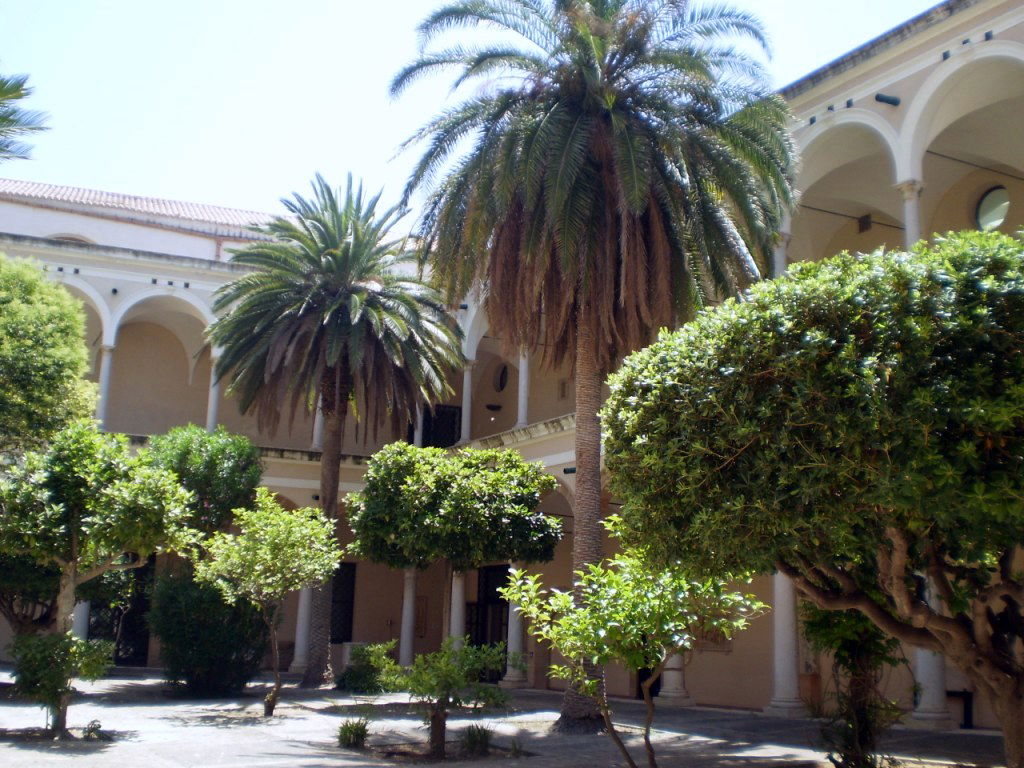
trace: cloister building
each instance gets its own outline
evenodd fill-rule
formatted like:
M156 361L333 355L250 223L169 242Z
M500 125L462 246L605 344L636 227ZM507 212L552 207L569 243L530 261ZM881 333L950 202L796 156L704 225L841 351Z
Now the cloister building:
M1017 232L1024 222L1024 6L1018 0L947 0L781 90L792 108L801 160L798 178L800 200L785 228L772 265L776 275L795 262L884 247L899 249L950 230L978 228ZM104 427L140 441L180 424L223 425L261 445L266 468L263 482L290 505L318 504L319 451L316 419L308 416L272 435L259 431L255 418L243 415L210 375L218 353L205 339L215 289L240 274L228 253L257 237L246 227L266 221L268 214L28 182L0 179L0 253L36 260L85 305L92 376L99 388L98 418ZM457 311L469 364L453 386L455 395L416 426L416 439L426 444L498 447L518 450L529 460L541 461L560 488L543 500L542 511L562 517L566 533L553 562L537 567L548 586L569 586L572 533L574 402L569 372L545 370L532 355L507 359L478 305L471 298ZM798 714L820 699L829 679L829 663L810 652L798 633L794 588L779 575L758 578L752 588L774 608L729 642L703 638L684 673L679 663L665 673L660 694L667 701ZM346 562L336 574L333 638L340 662L352 643L376 642L399 637L404 575L372 563ZM466 576L464 630L479 642L504 640L525 649L528 665L522 680L512 671L510 683L553 689L563 684L547 677L548 653L529 640L496 593L509 564L497 563ZM921 726L944 728L963 724L970 683L935 653L907 651L920 692L914 701L910 671L897 669L885 683ZM414 650L419 653L437 648L450 623L450 572L439 562L418 577L415 588ZM309 592L289 599L282 631L292 669L301 669L307 652ZM377 442L347 429L341 472L341 494L359 489L366 459L380 444L404 435L381 435ZM608 669L609 693L635 697L639 682L626 670ZM984 727L996 724L984 701L974 699L973 722ZM152 641L138 663L159 665L159 647ZM6 629L0 626L0 646L6 644Z

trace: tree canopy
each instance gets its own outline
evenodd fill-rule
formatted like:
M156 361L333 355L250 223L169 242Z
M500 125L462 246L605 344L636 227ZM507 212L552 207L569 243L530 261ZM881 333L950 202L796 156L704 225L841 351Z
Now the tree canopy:
M349 496L349 522L355 537L353 552L394 568L425 567L439 559L449 559L457 570L467 570L491 561L549 561L561 536L560 522L537 511L542 495L555 487L556 481L536 464L526 463L516 451L464 449L452 454L437 448L423 448L395 442L379 450L369 461L363 491Z
M149 445L149 451L155 465L174 473L184 487L192 493L189 526L207 534L222 528L230 521L232 509L252 506L263 470L259 449L245 436L231 433L221 426L211 433L196 424L172 428L168 433L152 438Z
M1018 652L1024 636L1024 586L1016 554L1024 541L1024 253L1021 240L997 234L961 233L904 253L880 252L793 266L789 275L751 288L746 301L729 301L630 357L610 380L611 396L602 414L607 428L606 459L616 494L623 499L628 541L644 541L658 560L680 558L710 572L779 568L792 577L801 592L823 608L859 610L886 632L906 642L944 652L992 702L1006 733L1008 761L1017 768L1024 763L1024 739L1017 737L1023 717L1024 662Z
M41 446L49 437L72 421L90 416L94 406L94 387L84 380L88 365L83 312L80 303L62 287L47 278L39 267L27 261L8 259L0 253L0 453L10 453Z

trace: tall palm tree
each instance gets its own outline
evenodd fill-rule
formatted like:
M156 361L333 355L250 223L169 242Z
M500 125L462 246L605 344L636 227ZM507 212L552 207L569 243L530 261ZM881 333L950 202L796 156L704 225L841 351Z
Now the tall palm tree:
M11 159L23 159L28 157L29 147L19 139L27 134L45 129L41 113L23 109L16 103L31 95L32 89L27 86L27 76L22 75L12 76L0 75L0 162Z
M365 200L361 186L354 192L351 175L343 199L318 175L313 185L313 200L297 195L283 202L291 217L279 217L257 230L271 238L234 253L231 261L254 269L218 290L213 308L222 316L210 327L210 342L223 348L215 371L218 379L226 376L243 412L255 412L262 430L276 431L282 412L288 411L289 424L300 407L311 411L319 401L323 421L320 496L324 513L337 518L340 462L345 421L351 405L365 432L388 424L394 434L405 428L421 404L436 402L451 394L448 378L462 367L461 333L435 290L416 276L415 256L400 241L388 238L401 213L397 207L378 214L379 195ZM330 642L331 582L314 591L308 667L302 684L333 683L329 660Z
M793 150L785 102L770 92L760 58L745 53L741 38L768 52L759 20L742 11L678 0L456 0L429 15L420 25L421 55L393 79L394 96L424 75L449 69L455 72L453 92L467 95L416 132L407 143L427 146L409 181L406 195L424 187L428 197L420 234L436 277L453 297L482 285L491 328L511 348L540 348L549 364L570 360L574 370L577 414L573 565L575 571L602 557L599 405L602 380L624 354L649 342L658 328L683 322L707 299L738 294L767 266L783 215L793 203ZM562 705L562 723L598 716L594 702L569 691ZM479 41L462 30L481 28Z

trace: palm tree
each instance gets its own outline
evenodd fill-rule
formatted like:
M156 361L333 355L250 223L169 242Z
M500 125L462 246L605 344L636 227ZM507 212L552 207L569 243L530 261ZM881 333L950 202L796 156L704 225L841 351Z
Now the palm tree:
M218 379L226 376L243 412L256 412L261 430L275 431L284 410L291 421L300 407L311 411L319 401L323 421L320 496L324 513L337 519L340 461L345 420L351 403L365 433L387 423L394 434L405 428L421 404L436 402L451 394L448 378L462 367L461 333L434 289L416 277L415 258L401 241L388 238L401 213L397 207L378 214L379 195L364 200L362 185L354 192L350 175L343 201L318 174L311 201L297 194L283 202L291 217L279 217L257 230L270 238L234 253L232 261L253 270L218 290L213 308L223 316L210 327L210 342L223 348L216 369ZM333 681L329 662L330 640L331 582L315 591L311 619L309 664L302 684L313 686Z
M0 75L0 161L12 159L23 159L28 157L29 147L18 139L27 134L45 129L42 113L26 110L18 106L17 102L30 96L32 89L27 86L27 75L9 76Z
M425 188L428 197L419 233L434 274L451 296L461 296L473 285L481 286L492 330L510 348L540 348L548 365L572 362L577 410L573 566L576 571L602 557L599 405L602 380L625 354L648 343L658 328L683 322L707 299L739 294L767 266L783 216L793 203L793 151L785 102L770 92L762 64L735 44L742 38L768 52L763 28L753 15L719 6L698 6L686 0L456 0L429 15L420 26L421 56L395 76L391 92L396 96L424 74L454 69L453 92L467 95L416 132L407 143L427 145L407 184L406 196ZM562 705L562 724L598 716L594 702L570 691ZM463 30L476 28L483 32L477 43ZM458 41L445 48L442 39L458 33Z

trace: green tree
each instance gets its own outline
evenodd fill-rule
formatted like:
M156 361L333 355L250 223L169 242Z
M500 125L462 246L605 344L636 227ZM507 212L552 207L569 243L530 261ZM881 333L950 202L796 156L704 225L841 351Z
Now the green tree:
M270 634L274 684L264 701L264 716L272 716L280 693L281 684L277 629L281 616L282 602L289 593L327 581L336 569L341 553L334 534L334 523L317 509L309 508L286 510L276 501L272 492L262 487L257 490L254 506L250 509L235 509L233 516L237 533L217 532L203 543L204 554L195 561L196 575L199 580L214 584L220 588L227 603L243 599L258 607Z
M396 443L383 447L369 460L363 491L349 496L349 521L354 537L351 553L393 567L422 569L443 558L450 561L456 575L493 561L542 562L551 560L562 533L559 519L542 514L538 509L542 496L555 488L556 480L544 472L540 464L526 462L517 451L463 449L453 454L441 449ZM412 660L411 647L402 647L399 652L404 664ZM412 620L412 614L403 609L404 621Z
M713 578L694 578L674 564L659 570L651 568L638 553L627 551L601 564L592 564L576 576L578 599L570 592L543 589L538 576L516 570L509 585L500 591L509 601L515 603L529 621L529 631L564 657L564 663L550 667L553 674L575 685L597 700L605 727L629 766L637 766L613 724L611 707L603 686L590 673L591 664L602 666L617 660L633 672L652 671L641 687L646 709L644 740L649 767L656 768L655 752L649 736L655 712L652 688L673 656L690 650L701 636L729 637L746 626L749 619L765 607L752 596L728 590L726 582Z
M57 635L70 631L77 587L110 571L142 567L152 553L184 544L189 495L171 473L153 467L147 455L133 456L124 437L99 433L92 424L79 421L54 435L44 453L29 452L0 479L0 552L28 557L38 564L59 569L54 625ZM58 734L65 732L68 697L64 694L54 714L53 727Z
M858 609L884 632L906 643L943 653L989 701L1003 728L1008 767L1024 767L1024 668L1018 652L1024 637L1024 585L1018 557L1024 538L1024 247L1020 240L997 234L961 233L919 246L910 253L878 252L798 265L787 276L752 288L745 302L729 301L628 359L611 380L612 394L605 408L606 458L632 541L644 541L660 559L680 558L711 573L741 569L782 570L811 602L828 610Z
M164 435L154 437L150 442L149 450L155 465L174 473L184 487L192 493L189 526L207 534L222 529L230 523L231 512L237 508L252 506L263 470L259 449L246 436L229 433L222 425L211 433L196 424L174 428Z
M437 293L414 275L403 241L388 239L402 213L396 208L378 212L379 195L367 199L349 181L343 199L318 175L312 201L297 195L283 203L291 216L278 218L260 230L271 240L254 244L232 255L233 262L254 270L219 289L214 308L222 317L209 329L213 343L223 348L216 376L227 377L243 411L256 412L262 427L274 429L284 410L293 418L299 406L312 411L319 402L324 424L320 485L321 504L328 519L337 519L340 463L345 420L350 408L374 431L387 420L396 432L408 424L421 404L440 401L451 392L447 379L462 363L460 332ZM329 658L330 644L331 581L314 592L308 665L303 684L314 685L332 681Z
M94 387L84 380L88 364L88 353L84 342L85 330L82 305L62 287L47 279L40 268L28 261L7 259L0 253L0 455L42 446L56 432L76 419L90 417L94 406Z
M510 349L541 349L547 364L572 363L576 401L573 571L602 560L599 406L602 382L621 356L650 342L656 329L687 319L708 293L727 297L758 278L769 258L783 214L793 201L792 143L787 130L788 112L782 99L772 94L762 65L733 44L741 37L766 50L762 25L747 13L716 5L696 6L687 0L525 0L454 0L428 16L419 27L424 53L395 77L391 92L398 94L421 76L448 69L456 72L453 88L470 95L426 124L408 142L427 146L408 183L407 194L424 187L429 195L419 234L435 277L454 299L481 283L491 330ZM563 705L563 723L599 718L595 702L568 690ZM442 43L454 30L463 36L448 48Z
M455 638L449 637L443 641L441 649L433 653L417 655L411 668L398 676L399 683L413 699L424 704L429 728L429 757L442 760L446 757L446 728L448 713L452 707L473 706L498 706L507 700L506 694L495 685L479 682L486 673L500 671L505 665L504 645L474 646L465 643L457 644Z
M33 90L27 86L28 77L23 75L4 76L0 74L0 162L12 159L26 159L29 154L29 147L20 140L24 136L40 131L45 130L43 113L23 109L18 103L30 96Z

